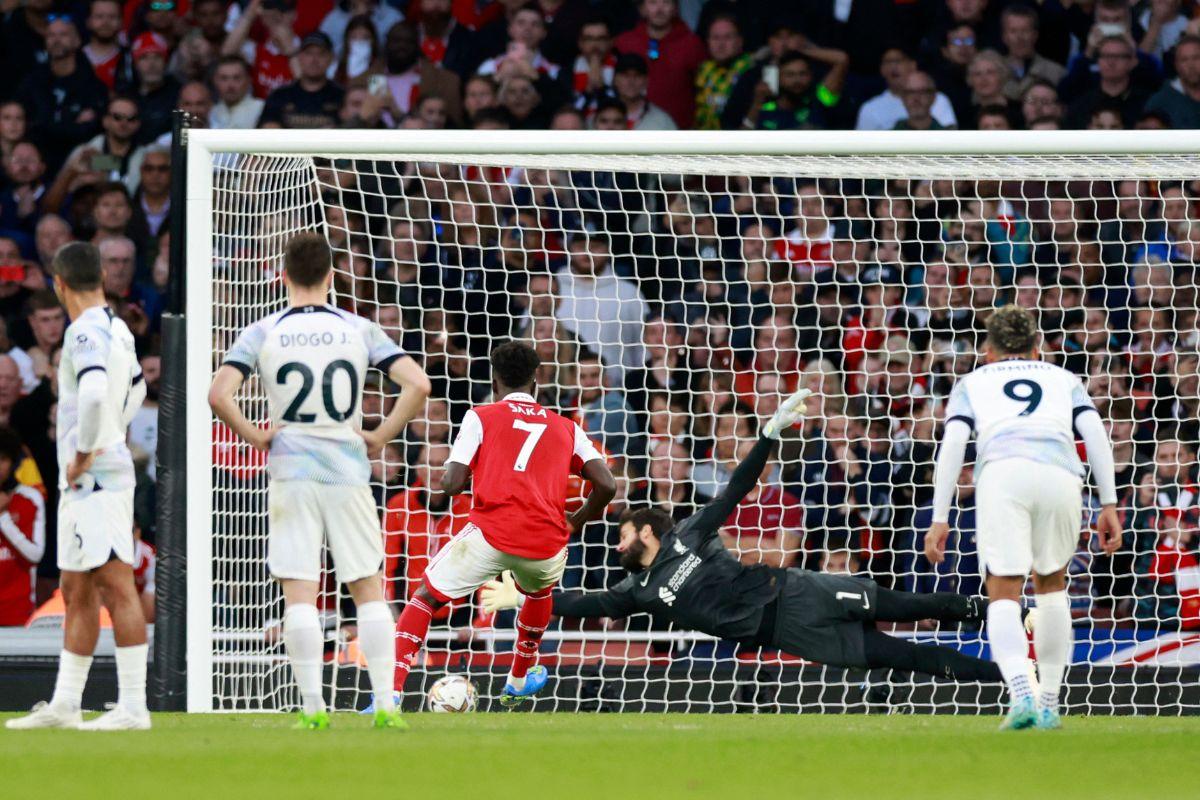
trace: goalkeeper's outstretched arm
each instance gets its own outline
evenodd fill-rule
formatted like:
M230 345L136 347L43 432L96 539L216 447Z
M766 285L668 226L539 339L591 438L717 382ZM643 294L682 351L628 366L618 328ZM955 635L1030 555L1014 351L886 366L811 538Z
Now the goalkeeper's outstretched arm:
M801 389L785 400L778 411L763 427L762 434L752 450L735 469L725 489L680 526L680 530L701 531L710 534L715 533L756 484L782 432L797 422L806 412L805 402L812 393L809 389Z

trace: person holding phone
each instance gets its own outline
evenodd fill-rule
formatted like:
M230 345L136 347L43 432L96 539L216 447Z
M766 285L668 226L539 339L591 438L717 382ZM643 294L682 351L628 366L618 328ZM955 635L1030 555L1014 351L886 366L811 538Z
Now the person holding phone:
M47 194L52 209L60 209L68 193L73 193L81 185L105 181L118 181L123 183L131 194L136 191L140 182L140 169L146 150L135 143L141 127L141 116L139 102L132 96L118 94L109 100L101 121L102 132L75 148Z

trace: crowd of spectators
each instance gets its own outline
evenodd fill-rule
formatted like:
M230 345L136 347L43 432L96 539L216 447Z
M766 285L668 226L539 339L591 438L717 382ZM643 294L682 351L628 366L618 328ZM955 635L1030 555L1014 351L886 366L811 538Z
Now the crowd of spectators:
M590 526L572 544L567 586L601 587L614 573L612 522L627 505L653 501L682 518L719 490L781 394L809 384L822 403L721 533L743 561L868 574L899 589L979 591L969 468L962 479L950 560L935 569L918 554L931 503L931 472L943 403L955 376L975 366L978 333L991 310L1010 301L1040 310L1047 356L1084 376L1115 437L1127 532L1124 549L1109 559L1081 547L1074 585L1080 615L1200 626L1197 527L1198 358L1196 264L1200 259L1200 181L1043 182L783 180L477 168L452 176L434 164L373 171L330 162L321 170L342 304L378 321L423 362L436 388L425 414L373 465L397 601L429 555L466 521L461 501L430 492L461 414L488 397L486 351L499 337L529 338L544 356L540 400L575 417L608 453L621 487L607 523ZM56 365L66 319L46 280L50 256L67 240L91 240L101 249L111 306L134 330L150 393L130 435L139 464L138 533L153 542L160 325L168 276L172 109L185 109L198 127L644 130L1200 128L1200 19L1191 0L950 0L781 3L764 0L124 0L0 2L0 434L0 593L4 624L21 624L53 589L57 467L53 448ZM387 406L377 384L364 404L369 425Z

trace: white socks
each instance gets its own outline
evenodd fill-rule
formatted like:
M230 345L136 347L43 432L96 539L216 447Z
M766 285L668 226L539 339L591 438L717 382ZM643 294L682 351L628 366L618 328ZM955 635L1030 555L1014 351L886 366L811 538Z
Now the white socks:
M148 644L144 644L115 648L115 655L118 683L118 705L137 716L147 713L146 698L146 681Z
M507 678L507 684L513 687L513 689L519 691L523 689L526 681L525 676L515 677L510 674Z
M303 709L306 714L313 714L326 709L322 691L322 669L323 635L317 607L309 604L294 604L286 608L283 619L283 636L285 647L303 700Z
M72 710L80 709L83 693L93 659L92 656L82 656L63 649L60 653L60 658L55 687L51 701L51 705Z
M1027 635L1021 620L1020 603L1012 600L998 600L989 602L987 617L987 629L992 658L997 664L1009 688L1010 698L1013 702L1033 698L1033 689L1030 682L1030 667Z
M368 672L373 693L375 710L391 711L394 707L395 651L395 623L387 603L382 600L363 604L358 607L357 614L359 647L367 662Z
M1037 621L1033 636L1035 652L1037 657L1040 686L1039 704L1045 708L1058 710L1060 690L1066 666L1070 662L1073 639L1069 604L1066 590L1036 595Z

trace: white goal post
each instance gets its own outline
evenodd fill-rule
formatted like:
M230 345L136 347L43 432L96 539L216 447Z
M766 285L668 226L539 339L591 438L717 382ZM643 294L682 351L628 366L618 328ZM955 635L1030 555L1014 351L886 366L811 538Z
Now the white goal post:
M529 339L543 353L545 401L580 416L617 463L630 502L700 503L753 434L736 419L761 416L776 394L806 380L826 395L802 437L784 444L759 507L732 524L730 541L744 558L818 569L856 570L896 589L974 591L979 585L965 518L951 567L932 569L918 554L935 433L952 377L971 367L987 310L1007 301L1033 305L1042 317L1046 355L1082 372L1117 441L1127 535L1120 558L1101 559L1085 535L1071 572L1077 644L1065 702L1070 713L1197 713L1200 577L1194 540L1197 291L1200 239L1200 132L661 132L276 130L186 132L187 498L187 676L188 711L288 709L297 699L275 630L280 600L265 571L265 478L260 460L222 434L205 402L212 374L235 334L284 302L278 276L284 243L302 229L325 232L336 249L334 302L375 318L409 350L435 364L440 401L372 473L388 532L390 597L402 605L414 565L462 521L462 508L428 509L414 487L465 407L488 398L487 349L508 335ZM559 673L539 709L861 711L863 675L737 648L691 632L653 628L634 623L548 631L543 649ZM453 614L463 634L437 624L408 684L412 691L450 669L482 681L502 672L511 644L511 619L482 620L468 609ZM367 700L342 592L331 581L322 596L330 633L328 688L336 707L361 707ZM893 675L892 707L979 714L996 708L998 691ZM571 550L569 583L594 592L620 576L602 522ZM922 628L893 632L981 652L979 632ZM264 419L265 405L254 378L242 391L252 418ZM385 406L387 389L377 380L368 417ZM572 257L602 273L598 277L572 274Z

